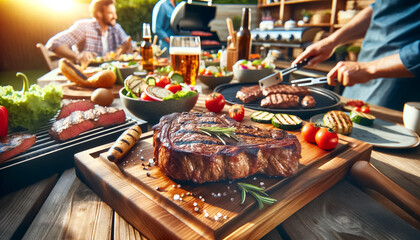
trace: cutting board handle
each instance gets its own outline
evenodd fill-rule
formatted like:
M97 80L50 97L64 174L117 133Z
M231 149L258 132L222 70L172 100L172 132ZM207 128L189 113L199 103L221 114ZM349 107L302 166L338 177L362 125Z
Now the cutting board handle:
M367 161L358 161L354 163L350 170L350 174L361 186L365 187L370 188L380 193L392 201L403 209L409 214L417 220L420 221L420 200L415 197L388 178L380 172L373 166Z

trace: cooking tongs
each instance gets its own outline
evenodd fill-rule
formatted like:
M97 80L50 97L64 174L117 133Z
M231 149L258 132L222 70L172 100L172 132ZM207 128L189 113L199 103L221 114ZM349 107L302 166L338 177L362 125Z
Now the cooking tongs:
M308 62L312 57L305 59L294 66L284 69L282 71L274 73L266 77L259 80L259 84L261 89L267 88L267 87L279 84L283 79L283 77L299 69L307 64Z
M290 82L291 84L297 86L307 86L311 85L327 83L327 77L320 77L318 78L305 78L301 79L293 80Z

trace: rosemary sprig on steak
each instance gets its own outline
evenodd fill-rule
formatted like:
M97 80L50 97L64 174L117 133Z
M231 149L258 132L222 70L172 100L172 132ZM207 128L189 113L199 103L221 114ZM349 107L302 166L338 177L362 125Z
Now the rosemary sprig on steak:
M264 206L264 204L272 205L273 203L277 202L277 200L273 198L268 197L268 194L264 192L264 189L251 184L243 183L238 183L238 187L239 187L241 191L241 195L242 199L241 204L243 204L244 203L246 198L246 194L249 193L255 198L259 205L259 207L261 210Z
M227 136L225 137L236 139L234 140L239 141L237 137L236 137L234 133L236 129L236 127L222 128L224 127L202 127L201 126L200 131L210 136L216 136L225 146L226 144L226 142L220 137L223 136Z

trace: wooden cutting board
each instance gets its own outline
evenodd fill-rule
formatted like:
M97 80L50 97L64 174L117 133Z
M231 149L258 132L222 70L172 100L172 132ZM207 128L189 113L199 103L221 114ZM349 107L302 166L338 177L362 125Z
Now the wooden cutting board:
M125 158L117 165L106 160L106 153L112 143L75 154L75 165L78 176L121 216L150 239L236 239L240 238L259 239L283 221L344 177L348 169L356 160L369 160L372 146L366 143L341 135L338 146L332 151L324 151L314 145L301 140L299 131L293 132L299 139L302 145L302 157L299 170L295 176L287 178L269 177L258 175L231 182L227 181L222 182L198 185L174 182L163 174L158 167L148 165L153 153L152 138L152 133L146 133ZM264 186L270 197L277 199L276 203L270 206L266 204L262 210L251 196L247 196L245 203L241 205L241 195L236 182L245 182L260 186ZM173 199L176 194L182 197L182 201ZM271 127L267 124L256 124L257 126Z
M90 88L79 86L73 83L67 83L69 84L65 84L61 85L63 92L63 99L90 99L93 91L97 89L93 88ZM110 88L109 88L112 92L115 98L119 98L119 93L120 89L124 86L120 85L114 85Z

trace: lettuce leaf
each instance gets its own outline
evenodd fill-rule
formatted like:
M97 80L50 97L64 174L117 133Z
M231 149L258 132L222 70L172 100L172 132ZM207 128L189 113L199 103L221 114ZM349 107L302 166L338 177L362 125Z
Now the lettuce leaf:
M9 113L9 128L23 128L31 130L37 129L46 124L57 112L61 106L61 99L63 95L61 88L53 85L49 85L42 88L38 85L35 84L30 86L28 90L24 94L20 91L15 91L12 86L8 86L0 87L0 104L6 107Z
M187 91L181 90L183 91L179 91L173 94L167 96L162 99L165 100L169 100L174 99L176 100L182 98L186 98L194 96L198 93L194 91Z

